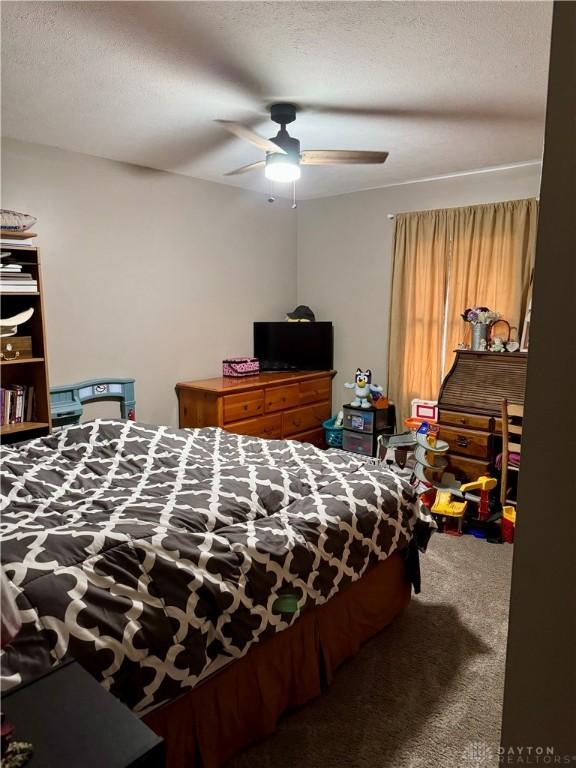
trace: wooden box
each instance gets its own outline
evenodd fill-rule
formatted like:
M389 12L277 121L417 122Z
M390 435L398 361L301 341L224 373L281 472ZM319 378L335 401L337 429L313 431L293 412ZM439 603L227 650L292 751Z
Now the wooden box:
M18 359L18 360L32 358L32 336L8 336L0 339L0 359L8 361Z

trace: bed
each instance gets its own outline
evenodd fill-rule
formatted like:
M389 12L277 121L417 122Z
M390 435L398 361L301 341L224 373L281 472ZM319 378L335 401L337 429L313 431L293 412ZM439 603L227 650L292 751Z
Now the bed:
M210 428L179 430L127 421L102 419L67 428L50 436L3 449L1 557L21 614L23 629L2 655L2 686L4 690L34 677L66 658L74 657L106 687L167 740L168 765L221 765L239 748L271 731L280 712L317 695L340 663L405 607L410 597L410 584L418 580L417 549L424 550L434 525L410 485L391 473L343 451L327 451L292 441L267 441ZM298 602L298 613L278 612L278 597L290 595Z

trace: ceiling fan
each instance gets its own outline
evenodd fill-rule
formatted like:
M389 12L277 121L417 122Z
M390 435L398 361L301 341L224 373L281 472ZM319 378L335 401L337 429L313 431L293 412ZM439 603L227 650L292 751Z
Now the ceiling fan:
M215 120L224 128L238 137L249 142L266 152L266 159L243 166L225 174L227 176L236 175L263 168L267 179L280 182L293 182L301 177L300 165L309 165L382 164L388 156L388 152L339 150L301 150L299 140L290 136L285 127L296 119L296 106L288 103L277 103L270 106L271 120L280 125L280 129L275 137L268 139L261 136L250 128L238 122L223 120Z

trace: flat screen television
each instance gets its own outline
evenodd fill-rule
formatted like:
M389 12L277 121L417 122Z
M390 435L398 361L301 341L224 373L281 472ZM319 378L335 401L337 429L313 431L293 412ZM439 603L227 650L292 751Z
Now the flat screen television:
M331 322L254 322L254 356L259 359L261 371L330 370L333 366L333 327Z

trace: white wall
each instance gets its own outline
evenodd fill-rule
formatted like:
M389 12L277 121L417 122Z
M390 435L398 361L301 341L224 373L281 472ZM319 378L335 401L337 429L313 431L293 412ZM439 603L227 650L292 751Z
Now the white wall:
M490 202L539 195L540 165L535 165L403 185L302 202L295 213L284 200L270 206L258 195L231 187L47 147L4 139L2 146L2 206L33 213L39 220L36 226L43 262L51 384L61 384L99 376L135 376L138 419L155 423L177 424L177 403L173 387L177 381L218 375L222 357L252 353L252 321L279 320L298 303L311 305L318 318L335 322L335 408L350 398L342 383L351 378L357 366L372 368L375 382L386 385L392 260L393 223L387 213ZM87 411L91 417L102 412L102 406Z
M537 196L539 192L541 166L534 165L402 185L301 202L298 211L298 303L307 304L314 310L318 319L333 321L335 330L335 367L339 372L334 383L334 407L349 401L349 392L343 389L343 381L350 381L357 367L372 368L374 382L386 387L394 224L386 215L392 213L461 206Z
M2 206L36 215L44 278L50 381L53 386L101 376L135 376L138 418L142 421L177 425L177 403L174 386L177 381L218 375L223 357L252 353L252 324L254 320L280 320L296 303L296 218L286 202L268 206L260 195L226 186L37 145L4 140L2 162Z

